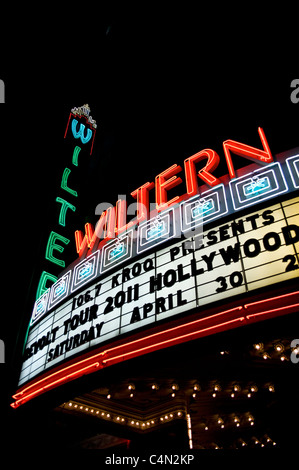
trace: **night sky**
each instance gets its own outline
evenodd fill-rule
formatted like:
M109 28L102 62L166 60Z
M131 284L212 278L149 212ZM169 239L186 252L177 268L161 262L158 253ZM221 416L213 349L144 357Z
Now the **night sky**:
M16 27L11 16L7 18L12 24L10 36L0 37L3 50L1 74L6 86L6 104L0 105L2 182L1 188L2 228L2 259L6 279L2 295L3 329L0 336L6 342L6 364L1 366L7 376L8 391L2 391L6 400L16 386L24 330L30 318L40 264L44 254L49 232L57 227L57 197L63 168L71 164L71 146L63 138L70 109L88 103L98 125L94 151L81 174L80 165L74 183L80 196L80 209L73 221L69 217L71 234L77 229L83 230L86 222L96 223L97 219L94 213L96 205L105 201L115 204L119 194L126 194L128 202L133 202L130 193L173 164L183 165L184 159L205 148L212 148L219 154L222 164L217 170L219 175L226 173L222 142L231 139L261 148L257 128L263 127L273 155L299 146L299 105L291 102L291 81L299 76L299 53L298 2L210 2L210 6L197 1L197 8L179 6L166 9L145 7L133 10L94 11L87 4L81 5L83 14L65 21L57 11L41 13L42 19ZM73 258L77 258L72 238Z

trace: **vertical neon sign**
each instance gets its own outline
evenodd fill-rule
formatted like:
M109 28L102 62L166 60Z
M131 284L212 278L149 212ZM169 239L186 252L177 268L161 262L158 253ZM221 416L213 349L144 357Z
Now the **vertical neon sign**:
M92 153L97 125L95 120L91 117L89 105L86 104L80 107L72 109L69 116L64 136L65 139L69 131L75 140L75 145L72 156L70 168L66 166L62 172L60 188L62 191L62 196L57 196L55 201L58 205L59 209L58 224L58 229L50 232L47 242L45 252L45 261L52 263L53 268L58 266L60 271L64 268L66 264L63 258L65 247L69 244L70 240L66 235L67 221L70 215L77 211L76 203L78 196L78 192L72 185L72 173L73 167L79 167L79 156L83 146L90 145L90 156ZM36 298L40 298L46 291L57 279L56 275L47 271L43 270L40 276L37 289Z

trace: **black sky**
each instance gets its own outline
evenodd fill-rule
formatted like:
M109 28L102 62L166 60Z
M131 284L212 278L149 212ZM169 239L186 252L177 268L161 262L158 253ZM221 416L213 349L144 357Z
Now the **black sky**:
M39 13L43 19L16 27L11 16L11 35L2 37L3 52L1 73L6 85L6 105L1 105L2 207L2 258L8 276L2 299L9 299L9 307L5 308L2 338L7 342L7 365L11 389L17 380L18 356L13 356L19 333L21 339L30 316L35 273L47 241L49 230L55 223L56 198L62 171L70 159L63 137L70 109L88 103L98 124L95 149L90 161L89 174L80 180L79 189L88 221L95 222L94 210L97 204L104 201L114 204L119 194L128 194L147 181L153 181L156 175L175 162L182 165L185 158L205 148L213 148L223 158L222 141L232 139L260 147L257 126L263 127L273 154L298 146L299 106L290 101L291 81L299 77L298 2L230 2L203 4L198 2L194 7L172 7L162 12L160 7L146 7L135 10L94 11L87 4L80 15L65 21L57 11ZM74 228L83 229L86 220L82 219L82 226ZM49 13L51 21L44 22Z

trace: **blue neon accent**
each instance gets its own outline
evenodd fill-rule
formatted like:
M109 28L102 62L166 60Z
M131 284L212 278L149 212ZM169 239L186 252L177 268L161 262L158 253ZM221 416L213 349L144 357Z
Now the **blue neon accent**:
M192 216L193 218L202 217L212 210L214 210L214 204L213 200L210 199L208 200L201 203L200 201L197 205L197 206L192 209Z
M122 244L117 245L110 251L109 256L109 260L114 259L120 256L125 250L124 243L120 243Z
M90 263L86 263L79 271L78 278L81 279L88 276L91 273L92 269L92 264Z
M45 301L41 301L37 303L36 312L38 316L39 314L44 312L45 310Z
M66 287L65 286L65 282L61 283L55 288L54 295L57 296L58 296L65 292Z
M147 239L154 238L158 238L158 236L160 236L164 229L164 222L160 221L161 222L156 222L154 226L147 231Z
M252 181L250 184L244 185L244 193L246 197L250 197L265 193L266 192L271 188L270 181L268 177L266 177L262 178L252 179Z

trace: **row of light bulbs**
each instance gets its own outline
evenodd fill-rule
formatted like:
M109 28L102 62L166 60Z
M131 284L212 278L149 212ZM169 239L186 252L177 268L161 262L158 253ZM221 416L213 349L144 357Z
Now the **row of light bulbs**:
M112 414L106 411L91 407L75 402L68 402L67 406L78 411L90 414L99 418L130 426L143 431L157 425L165 424L175 419L181 419L186 417L184 410L177 411L177 410L170 413L164 414L158 417L152 418L144 421L136 419L125 417L118 414ZM254 426L254 417L248 413L244 417L233 416L232 422L236 427L240 427L241 423L246 426L247 425ZM250 439L254 439L256 445L263 447L269 443L276 447L276 442L269 438L269 436L266 436L260 440L254 437ZM222 430L225 427L225 420L221 417L217 417L217 424ZM239 438L242 448L250 444ZM204 430L208 431L210 426L207 423L203 423ZM214 448L217 449L221 449L222 448L215 443ZM227 419L226 424L228 424Z
M257 437L253 436L246 442L244 439L240 438L234 443L235 447L240 448L244 448L248 446L265 448L263 447L275 446L278 444L268 436L266 435L259 439ZM224 448L219 445L213 442L212 447L215 449L222 449Z
M246 414L246 415L241 417L241 419L239 416L235 416L230 420L225 420L221 417L218 417L216 421L210 420L208 425L208 423L203 421L202 425L204 429L204 431L208 431L211 427L212 424L214 430L215 428L213 425L217 422L217 424L220 428L224 430L225 426L232 424L236 426L236 427L240 427L241 422L243 426L248 426L246 425L254 426L255 423L254 418L251 414Z
M135 384L129 384L128 387L127 387L130 393L129 392L129 397L132 398L134 397ZM170 396L175 397L175 392L179 390L179 388L178 384L174 383L173 383L171 387L172 392ZM156 383L154 383L151 385L151 389L154 390L159 390L160 386ZM195 390L199 390L201 389L199 385L200 384L195 384L193 388L194 392ZM108 393L106 397L107 399L111 399L112 397L111 393Z
M245 392L247 392L247 397L250 398L258 391L258 389L257 385L253 384L248 389L244 389ZM230 394L231 398L235 398L239 392L243 391L242 390L241 386L238 384L234 384L234 385ZM214 399L217 395L217 392L221 392L222 388L219 384L215 384L213 388L212 398L213 397ZM273 384L267 384L263 387L266 389L270 392L275 392L275 388Z
M298 354L299 352L298 348L288 348L282 343L284 342L275 342L273 345L273 352L278 353L280 354L279 359L280 357L280 361L285 362L289 361L290 353L289 355L285 354L286 350L289 350L289 352L295 352L295 354ZM269 352L265 350L265 348L264 343L260 342L253 344L253 346L254 350L258 351L263 359L266 360L273 358Z
M253 393L257 393L258 389L257 385L252 385L247 389L244 390L247 391L247 398L251 398ZM240 384L235 384L232 389L230 396L233 398L235 397L237 393L242 391ZM213 386L212 397L215 398L218 392L222 391L222 388L220 384L216 384ZM192 395L193 399L197 397L197 392L201 391L201 387L197 382L193 387ZM176 391L180 389L179 388L178 384L174 383L171 387L172 391L170 395L173 399L176 395ZM128 389L130 392L129 397L133 399L134 395L135 385L133 384L128 385ZM275 388L273 384L267 384L263 387L271 392L275 392ZM159 390L159 385L155 383L151 385L151 390ZM111 399L112 397L111 393L108 393L106 397L107 399Z
M74 409L77 411L87 413L102 419L105 419L116 422L116 423L129 425L139 429L144 430L154 426L160 424L166 423L174 419L180 419L185 417L185 413L181 410L177 411L177 410L167 414L162 414L161 416L153 418L143 421L135 418L131 418L117 414L112 414L106 411L91 407L75 402L68 402L67 407Z
M273 346L272 351L275 353L279 353L280 355L279 357L282 362L289 361L290 357L290 353L294 351L295 355L299 354L299 348L297 347L292 348L290 347L285 346L282 341L279 342L275 341L277 342L273 342ZM261 357L265 360L273 358L271 354L272 354L270 349L270 353L267 350L266 352L264 343L261 342L253 344L253 346L254 350L258 351L261 355ZM221 350L219 354L223 356L231 354L226 350ZM288 351L288 354L285 353Z
M155 419L146 420L145 422L141 422L137 420L134 420L128 421L128 424L135 427L140 428L151 427L149 426L154 425L166 423L174 419L181 418L185 415L184 414L181 410L177 412L165 414Z

